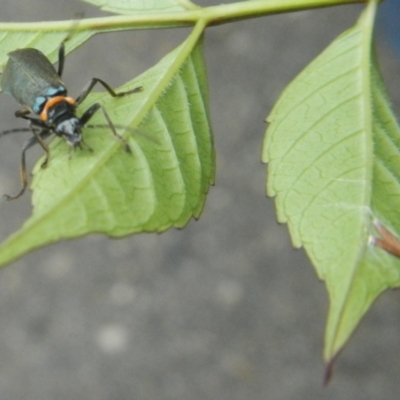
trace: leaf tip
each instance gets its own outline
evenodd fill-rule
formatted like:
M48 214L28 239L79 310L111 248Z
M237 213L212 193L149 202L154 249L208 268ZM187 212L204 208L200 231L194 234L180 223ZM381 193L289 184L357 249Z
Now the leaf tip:
M339 355L339 352L338 352L332 356L327 362L325 366L325 369L323 381L323 386L328 386L333 376L333 370Z

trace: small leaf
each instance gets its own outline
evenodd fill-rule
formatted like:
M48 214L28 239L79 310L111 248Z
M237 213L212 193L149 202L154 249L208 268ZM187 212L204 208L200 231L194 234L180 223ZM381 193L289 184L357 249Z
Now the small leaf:
M382 82L371 54L371 39L376 3L372 0L356 25L338 38L291 83L272 111L263 150L263 161L269 162L267 192L275 197L279 221L288 223L293 242L296 247L304 246L321 279L325 280L329 294L330 305L325 342L325 359L329 362L334 359L374 300L386 289L400 285L400 263L398 259L373 246L369 238L377 234L373 222L377 218L396 232L400 232L400 219L397 210L400 199L400 174L399 161L400 131L390 109Z
M118 130L129 143L132 153L126 153L120 141L113 137L106 127L99 129L84 129L84 140L94 151L76 149L70 160L66 143L60 139L53 140L50 147L50 159L48 168L40 168L40 159L34 169L33 196L34 211L32 216L24 225L22 229L0 246L0 265L4 264L37 247L66 238L71 238L94 232L99 232L116 237L144 231L160 232L172 227L183 227L191 217L199 217L204 204L206 194L214 175L214 153L208 114L206 77L202 52L202 40L194 46L189 40L168 55L158 64L120 90L143 86L143 92L116 99L111 98L107 93L93 93L80 108L81 112L96 101L102 102L114 124L126 125L127 129ZM89 123L94 124L106 124L99 111ZM138 127L138 134L132 134L132 129Z
M84 0L84 1L92 4L102 9L102 10L120 14L156 13L165 12L178 12L199 8L188 0Z

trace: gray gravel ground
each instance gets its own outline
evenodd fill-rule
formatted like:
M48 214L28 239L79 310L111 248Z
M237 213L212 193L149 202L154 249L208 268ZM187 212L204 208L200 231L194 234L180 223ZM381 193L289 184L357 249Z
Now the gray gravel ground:
M387 293L375 305L340 358L333 381L327 389L322 387L323 366L321 358L327 301L324 285L319 282L303 251L292 249L286 228L276 223L273 201L264 196L265 167L259 162L265 117L286 84L335 37L356 20L362 6L341 7L250 20L212 28L206 32L206 50L210 86L211 110L217 153L216 186L211 189L202 217L182 231L172 230L162 235L150 234L115 240L97 236L56 244L28 255L0 272L0 400L7 400L204 400L393 399L398 399L400 360L400 296L398 292ZM144 31L97 36L67 59L64 76L72 94L77 94L90 77L99 76L116 86L154 64L185 37L187 30ZM83 10L86 17L99 15L98 11L77 1L67 0L1 0L1 21L69 19ZM15 136L2 139L0 149L0 192L11 193L18 189L18 167L22 137ZM31 211L29 194L12 203L0 201L0 234L3 239L18 228ZM397 111L400 104L399 65L383 43L378 41ZM1 129L15 128L18 123L13 116L17 106L8 96L0 96ZM40 153L39 149L29 154L31 164Z

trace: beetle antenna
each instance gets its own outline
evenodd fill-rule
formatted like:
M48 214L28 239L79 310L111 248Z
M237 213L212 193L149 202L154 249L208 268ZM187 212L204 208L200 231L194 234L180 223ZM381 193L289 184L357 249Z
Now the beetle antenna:
M26 132L32 132L31 128L13 128L15 129L7 130L0 132L0 137L3 136L13 133Z

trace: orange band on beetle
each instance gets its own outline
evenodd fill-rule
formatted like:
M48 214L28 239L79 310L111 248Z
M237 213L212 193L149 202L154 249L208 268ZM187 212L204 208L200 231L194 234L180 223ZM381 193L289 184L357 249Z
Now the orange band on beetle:
M49 108L62 101L64 101L72 105L73 105L77 102L72 98L70 97L60 96L55 96L47 101L40 115L40 119L43 121L47 121L48 117L48 112Z

